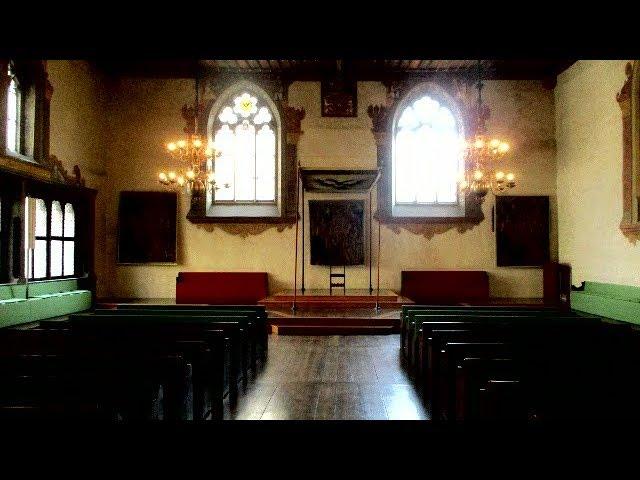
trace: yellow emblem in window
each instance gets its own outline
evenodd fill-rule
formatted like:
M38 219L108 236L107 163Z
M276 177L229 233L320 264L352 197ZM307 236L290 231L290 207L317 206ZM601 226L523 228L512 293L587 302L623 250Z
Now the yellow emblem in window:
M233 111L238 114L245 118L257 112L257 99L248 93L244 93L238 97L234 98L234 106Z

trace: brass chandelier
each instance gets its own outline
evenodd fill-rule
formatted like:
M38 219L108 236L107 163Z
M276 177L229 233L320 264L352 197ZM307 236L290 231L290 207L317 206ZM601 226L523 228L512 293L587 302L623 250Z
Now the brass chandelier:
M219 189L215 181L214 161L221 153L212 142L206 142L198 132L198 118L203 110L199 102L199 79L196 74L195 85L195 107L182 106L182 114L187 124L184 129L185 137L181 139L167 143L166 150L177 163L176 168L161 171L158 175L158 181L163 185L181 190L185 190L189 193L203 191L207 189Z
M475 114L473 133L464 143L464 163L465 167L463 177L459 183L459 189L463 194L471 193L483 198L490 190L495 196L516 186L514 173L504 171L498 168L500 161L507 155L510 150L509 144L497 138L487 135L486 121L489 113L488 108L482 104L482 90L483 86L481 72L481 63L478 59L478 78L476 86L478 90L478 101Z

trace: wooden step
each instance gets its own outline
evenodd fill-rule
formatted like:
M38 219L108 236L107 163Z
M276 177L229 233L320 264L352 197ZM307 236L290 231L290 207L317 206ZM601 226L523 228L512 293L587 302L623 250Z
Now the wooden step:
M346 309L357 308L369 308L373 309L376 305L375 299L362 299L340 300L315 300L303 299L302 301L298 300L296 303L297 308L301 310L324 308L342 308ZM271 299L273 300L262 300L258 303L264 306L268 309L282 309L291 308L294 300ZM404 304L409 303L403 300L380 300L379 304L380 308L387 309L392 309L399 308Z
M294 316L290 317L281 317L279 318L269 317L268 321L272 325L282 326L287 325L329 326L382 326L399 327L400 323L400 318L376 318L348 317L300 316Z
M272 325L272 333L276 335L380 335L397 333L392 325L306 325Z

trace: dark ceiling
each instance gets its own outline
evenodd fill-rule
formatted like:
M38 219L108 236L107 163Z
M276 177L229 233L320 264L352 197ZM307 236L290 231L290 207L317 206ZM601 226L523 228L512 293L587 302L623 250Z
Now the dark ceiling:
M334 75L338 71L360 80L380 80L400 75L475 75L478 60L377 60L351 59L346 60L326 59L295 59L263 60L257 59L225 60L168 60L120 61L95 61L95 66L105 74L113 76L129 76L159 78L193 78L195 74L238 73L264 75L278 74L292 79L315 80ZM522 79L555 80L556 76L570 66L576 60L513 60L481 60L483 77L495 79Z

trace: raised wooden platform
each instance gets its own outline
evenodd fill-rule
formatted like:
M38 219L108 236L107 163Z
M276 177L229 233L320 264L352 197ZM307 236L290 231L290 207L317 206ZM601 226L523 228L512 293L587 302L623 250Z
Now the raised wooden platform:
M362 308L352 307L339 309L325 308L300 310L293 312L289 309L278 309L268 310L268 317L273 334L286 335L316 335L385 334L398 333L401 309L386 309L378 312L373 308Z
M334 289L332 294L327 290L307 290L303 293L299 290L294 294L293 290L282 291L263 299L259 303L269 309L291 309L295 300L297 310L320 309L332 309L375 308L377 302L382 309L399 309L404 304L412 304L412 301L390 290L381 290L377 296L375 289L372 294L366 289L351 289L344 292L340 289Z

